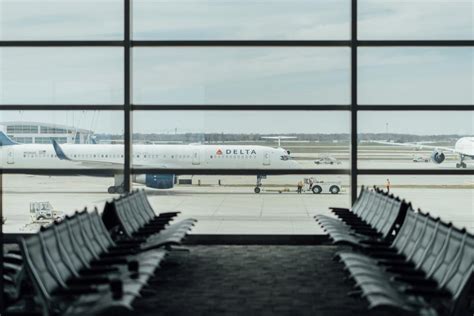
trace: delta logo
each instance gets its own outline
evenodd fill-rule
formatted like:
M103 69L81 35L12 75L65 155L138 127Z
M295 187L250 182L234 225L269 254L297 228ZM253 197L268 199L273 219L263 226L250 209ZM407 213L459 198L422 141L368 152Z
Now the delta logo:
M225 154L228 155L256 155L256 150L252 149L226 149ZM217 149L216 154L217 155L223 155L223 151L221 149Z

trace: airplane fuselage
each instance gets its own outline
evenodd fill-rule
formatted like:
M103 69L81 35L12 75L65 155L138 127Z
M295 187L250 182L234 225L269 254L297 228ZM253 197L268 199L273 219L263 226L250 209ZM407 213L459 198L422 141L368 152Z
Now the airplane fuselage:
M132 159L134 167L180 169L284 169L299 168L298 164L292 160L284 149L261 146L229 145L133 145L133 152ZM124 145L71 144L60 145L69 160L58 158L52 144L19 144L17 145L0 147L1 168L62 168L75 169L111 167L118 166L124 162Z

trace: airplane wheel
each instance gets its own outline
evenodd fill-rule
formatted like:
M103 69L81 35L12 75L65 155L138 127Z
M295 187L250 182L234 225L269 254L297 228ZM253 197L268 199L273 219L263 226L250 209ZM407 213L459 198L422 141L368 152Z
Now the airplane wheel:
M116 190L116 191L118 194L122 194L126 192L125 191L123 187L124 186L118 186Z
M330 189L331 194L338 194L340 190L338 186L331 186Z
M109 194L113 194L116 193L116 187L112 186L110 186L107 191L108 191Z
M460 168L462 166L458 163L456 163L456 168Z
M467 168L467 167L466 163L462 162L464 163L461 163L461 167L463 168Z
M257 194L261 192L260 188L259 187L255 187L254 190L255 193Z
M317 185L313 187L312 190L314 194L320 194L322 192L322 188L318 185Z

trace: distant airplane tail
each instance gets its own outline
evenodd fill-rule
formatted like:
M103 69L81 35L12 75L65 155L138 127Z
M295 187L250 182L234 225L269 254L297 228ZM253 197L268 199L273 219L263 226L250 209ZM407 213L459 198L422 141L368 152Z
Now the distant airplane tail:
M3 131L0 131L0 147L5 146L18 145L18 143L9 138Z

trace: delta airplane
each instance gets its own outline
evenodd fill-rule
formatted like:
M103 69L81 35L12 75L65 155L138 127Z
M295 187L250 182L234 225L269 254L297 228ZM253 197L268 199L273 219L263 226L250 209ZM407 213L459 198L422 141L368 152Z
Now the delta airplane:
M456 141L454 148L448 147L444 147L425 145L418 143L403 143L383 142L375 141L378 143L388 145L403 146L416 148L421 149L425 148L429 149L433 149L431 156L431 160L436 164L441 164L446 159L444 152L450 152L458 155L460 160L456 165L456 168L466 168L467 166L464 161L467 157L474 161L474 137L463 137Z
M274 148L262 146L232 145L213 145L192 144L188 145L133 145L133 168L192 169L241 169L254 170L277 169L300 169L299 164L291 158L290 153L282 148ZM53 145L47 144L20 144L12 140L0 130L0 168L52 168L84 169L89 168L121 168L123 164L123 145L71 144L60 145L53 139ZM132 181L137 183L144 184L148 187L160 189L168 189L173 187L175 180L175 174L145 174L143 175L134 175ZM123 176L114 174L115 184L107 189L109 193L123 193ZM257 176L257 182L254 192L259 193L263 174Z

